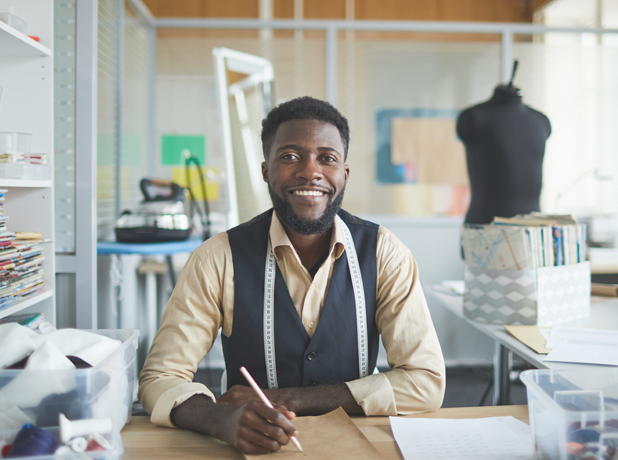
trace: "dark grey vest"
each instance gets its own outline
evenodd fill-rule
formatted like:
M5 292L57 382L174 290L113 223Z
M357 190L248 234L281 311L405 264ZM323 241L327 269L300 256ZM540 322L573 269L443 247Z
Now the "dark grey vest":
M341 383L359 378L358 344L354 295L347 259L344 252L335 262L323 310L313 338L309 337L296 310L282 275L276 264L274 307L274 325L276 368L279 388ZM238 368L245 366L261 388L268 388L263 329L265 264L272 209L247 222L228 231L229 240L233 257L235 294L232 333L230 337L221 336L226 366L228 389L237 384L248 385ZM376 298L376 261L378 225L364 221L342 210L338 214L348 226L357 252L365 296L368 340L368 370L374 370L377 359L379 334L375 322Z

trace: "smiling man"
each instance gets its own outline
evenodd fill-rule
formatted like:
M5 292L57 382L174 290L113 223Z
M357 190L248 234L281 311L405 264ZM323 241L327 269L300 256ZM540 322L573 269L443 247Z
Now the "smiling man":
M408 249L389 230L351 215L340 208L351 169L346 165L349 142L348 121L330 104L307 96L285 102L271 111L263 122L262 138L264 157L262 171L274 208L227 232L216 235L194 251L179 278L140 377L139 398L154 424L182 427L218 437L245 453L263 453L279 449L296 432L292 421L296 415L317 415L342 407L350 414L383 415L410 414L440 408L444 392L444 362L419 281L418 268ZM192 382L198 364L210 349L221 328L228 389L217 401L206 386ZM271 410L260 401L239 371L245 365L276 408ZM374 374L380 335L386 350L390 371Z

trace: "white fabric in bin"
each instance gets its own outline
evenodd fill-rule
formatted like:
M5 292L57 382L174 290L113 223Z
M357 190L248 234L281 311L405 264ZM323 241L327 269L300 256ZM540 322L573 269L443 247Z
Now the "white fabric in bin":
M45 341L31 354L25 369L27 371L21 373L13 380L0 390L0 406L16 405L20 407L28 408L38 406L44 398L52 394L69 392L77 386L74 374L66 371L75 369L74 364L55 346L50 341ZM37 378L41 375L27 372L29 370L46 370L45 379Z
M27 356L35 350L36 346L32 339L38 337L36 333L28 328L17 323L5 323L0 326L0 368L4 368L13 364L19 361Z
M45 341L51 342L63 353L67 356L75 356L83 360L94 367L102 361L121 345L120 341L111 339L107 337L86 331L68 328L53 331L36 337L33 341L37 347Z
M50 341L45 341L31 354L25 367L25 369L42 370L53 370L74 369L75 365Z
M29 423L34 425L34 421L29 417L20 409L16 405L10 408L0 412L0 430L19 430L24 424Z

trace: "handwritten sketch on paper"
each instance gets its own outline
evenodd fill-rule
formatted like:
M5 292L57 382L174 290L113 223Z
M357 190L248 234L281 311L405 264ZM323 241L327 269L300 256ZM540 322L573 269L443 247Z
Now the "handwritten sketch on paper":
M486 270L526 270L532 268L528 250L528 246L524 227L494 226L462 228L464 250L466 263L472 267L476 267Z

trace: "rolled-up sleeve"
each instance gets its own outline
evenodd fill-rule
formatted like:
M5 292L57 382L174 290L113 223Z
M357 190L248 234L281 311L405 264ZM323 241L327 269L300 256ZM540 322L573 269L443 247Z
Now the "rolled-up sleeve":
M363 409L366 415L402 415L437 410L442 404L445 387L445 368L442 352L419 280L417 265L408 248L393 234L381 226L378 237L377 264L377 299L376 322L382 338L391 370L385 373L372 375L347 383L352 395Z
M138 398L154 424L173 427L170 417L171 410L196 394L203 394L215 400L213 394L205 385L192 382L199 363L212 347L223 321L221 302L229 246L226 238L217 235L194 251L180 274L177 284L165 310L160 328L155 337L140 375Z

